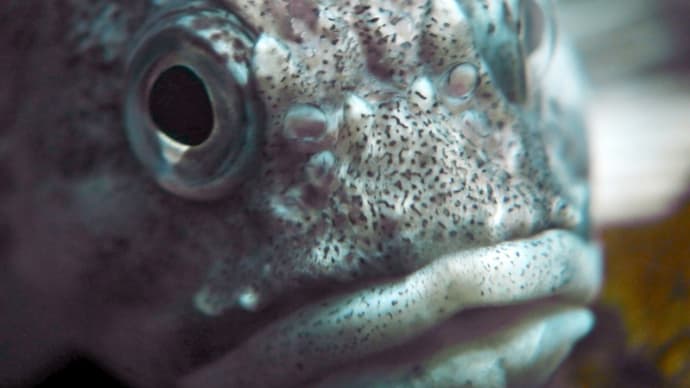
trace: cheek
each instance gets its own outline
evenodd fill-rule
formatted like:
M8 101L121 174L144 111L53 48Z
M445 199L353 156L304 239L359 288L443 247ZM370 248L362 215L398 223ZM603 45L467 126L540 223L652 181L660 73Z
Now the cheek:
M82 284L91 284L91 293L100 294L114 305L133 307L143 303L154 306L188 297L192 292L191 287L199 281L200 273L213 255L223 251L224 237L218 232L226 230L211 218L200 222L200 217L209 218L208 209L195 206L164 192L152 182L141 182L145 177L106 175L82 182L74 187L72 208L68 209L84 246L79 259L81 268Z

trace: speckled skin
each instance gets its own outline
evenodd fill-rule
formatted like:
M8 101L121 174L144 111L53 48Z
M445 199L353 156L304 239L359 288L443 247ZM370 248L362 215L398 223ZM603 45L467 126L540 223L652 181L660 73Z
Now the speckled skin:
M10 354L25 346L36 358L53 356L33 344L49 338L57 353L73 348L93 355L130 381L146 386L169 385L183 375L186 386L281 386L313 383L352 362L400 345L469 307L502 305L559 296L582 305L599 287L598 255L587 241L587 183L584 141L573 108L530 60L518 1L377 1L373 7L356 1L228 1L71 3L50 5L70 22L63 26L47 12L38 19L63 31L58 39L41 29L34 50L21 56L37 75L23 85L49 85L45 90L30 89L27 102L3 132L0 153L13 188L2 195L10 238L4 284L16 297L2 303L3 310L22 299L27 312L17 314L16 322L27 322L35 340L7 339ZM200 75L213 103L215 123L212 135L200 146L188 147L164 136L147 117L146 99L158 70L176 64L188 65ZM583 328L562 331L557 353L543 352L545 359L556 360L589 327L585 311L524 309L536 326L571 312ZM499 386L514 381L540 381L557 362L536 361L529 367L545 373L520 375L508 366L503 381L482 380L482 373L462 377L478 386ZM373 380L396 386L414 381L404 371L424 364L419 358ZM20 381L26 368L0 368L10 382ZM186 45L149 44L172 28L171 40ZM498 350L494 360L524 356L520 352ZM505 338L527 338L522 330L500 331ZM495 350L511 342L486 335ZM348 374L325 381L348 385ZM419 372L419 384L426 387L433 379ZM40 67L45 54L51 56L51 70ZM475 350L489 345L476 341L462 349ZM15 10L32 9L31 1ZM444 386L461 385L451 378Z

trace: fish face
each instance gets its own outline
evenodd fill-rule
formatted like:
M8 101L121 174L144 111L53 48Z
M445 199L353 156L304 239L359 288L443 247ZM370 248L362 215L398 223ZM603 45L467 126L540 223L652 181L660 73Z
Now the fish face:
M59 184L63 202L50 201L50 210L63 215L79 247L67 253L61 244L57 256L74 258L75 279L96 278L95 299L118 301L108 307L96 307L93 298L78 298L93 311L129 317L131 327L144 332L163 325L150 344L139 346L104 329L83 344L120 370L132 368L122 354L139 348L145 360L161 359L164 366L130 374L134 380L149 382L189 373L182 383L191 386L299 386L307 383L350 386L361 379L361 384L446 381L451 387L467 381L486 386L543 379L591 324L589 313L579 308L595 294L600 282L599 252L588 240L586 151L576 112L561 101L544 75L556 48L549 2L527 1L377 1L375 5L310 0L253 2L229 1L160 2L146 6L122 5L123 38L113 41L92 22L85 35L114 50L110 61L125 68L91 80L96 87L120 86L103 100L118 103L121 120L103 122L86 131L93 139L74 142L103 145L91 169ZM475 333L392 363L391 349L406 349L435 328L440 332ZM483 332L477 328L500 317L515 323ZM493 312L462 316L461 311L491 307ZM41 185L54 194L56 178L47 177ZM107 268L86 259L93 256L110 258ZM31 268L26 276L38 278L41 271ZM94 109L92 100L76 104ZM160 349L171 351L175 356L160 355ZM91 40L77 37L85 48ZM466 375L451 372L459 365Z

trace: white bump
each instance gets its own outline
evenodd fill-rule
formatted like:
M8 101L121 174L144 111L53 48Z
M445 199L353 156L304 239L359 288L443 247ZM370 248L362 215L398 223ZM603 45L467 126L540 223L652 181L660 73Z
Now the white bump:
M492 134L492 129L485 114L472 110L464 112L461 117L463 132L467 137L473 140L480 140L476 137L483 138L487 137Z
M410 89L409 101L411 105L415 105L419 107L419 109L428 110L433 107L435 100L435 91L432 83L427 77L420 77L414 81Z
M239 305L244 309L248 311L256 311L259 304L259 296L257 292L252 288L248 287L240 293L237 300Z
M473 65L469 63L462 63L464 64L459 64L450 69L446 77L444 88L446 95L453 98L466 99L474 92L479 80L479 76L477 68Z
M300 104L296 104L290 108L284 119L284 133L286 138L304 141L315 141L321 138L326 132L328 128L328 122L326 114L320 109L312 105Z
M261 78L275 76L281 74L290 58L290 50L278 40L267 34L262 34L256 42L254 50L253 66L256 76Z
M289 222L299 222L303 220L304 216L302 209L303 204L301 199L303 196L303 192L301 188L297 187L292 187L285 193L271 198L270 202L270 206L274 216Z
M219 316L226 304L222 297L218 295L213 293L208 286L205 286L195 294L193 299L193 303L196 309L202 313L208 316Z
M290 107L284 118L283 125L283 136L295 150L305 153L315 153L331 147L335 144L337 136L337 124L338 119L333 115L328 115L319 108L311 105L303 104L295 104Z
M332 172L336 161L335 157L331 151L323 151L312 156L305 167L308 181L317 186L323 186L328 184L332 180L333 176Z
M356 95L350 95L347 99L344 109L344 114L346 122L349 124L357 126L369 120L373 117L373 109L367 101Z

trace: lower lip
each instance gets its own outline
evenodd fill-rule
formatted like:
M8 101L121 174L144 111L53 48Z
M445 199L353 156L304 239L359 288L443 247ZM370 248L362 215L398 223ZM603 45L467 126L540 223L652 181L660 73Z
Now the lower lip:
M332 373L334 369L411 342L433 329L462 318L460 312L475 308L502 308L555 298L562 302L558 307L529 309L516 307L522 320L498 332L513 333L502 341L510 344L510 338L524 338L519 327L527 334L537 326L566 317L574 318L565 321L580 323L572 327L570 337L584 335L592 321L587 312L579 308L565 308L565 304L584 305L597 294L602 274L600 252L596 246L569 231L549 230L527 239L508 241L489 247L482 247L458 252L441 257L421 269L402 278L373 286L307 306L264 328L231 352L185 378L183 385L191 387L252 386L268 387L299 386ZM483 321L469 318L467 323ZM569 336L564 332L557 334L564 338Z
M594 323L593 315L586 308L565 304L557 300L550 300L517 305L468 310L456 315L406 343L350 363L331 371L330 375L311 387L316 388L377 387L530 387L541 386L569 352L573 344L590 331Z

